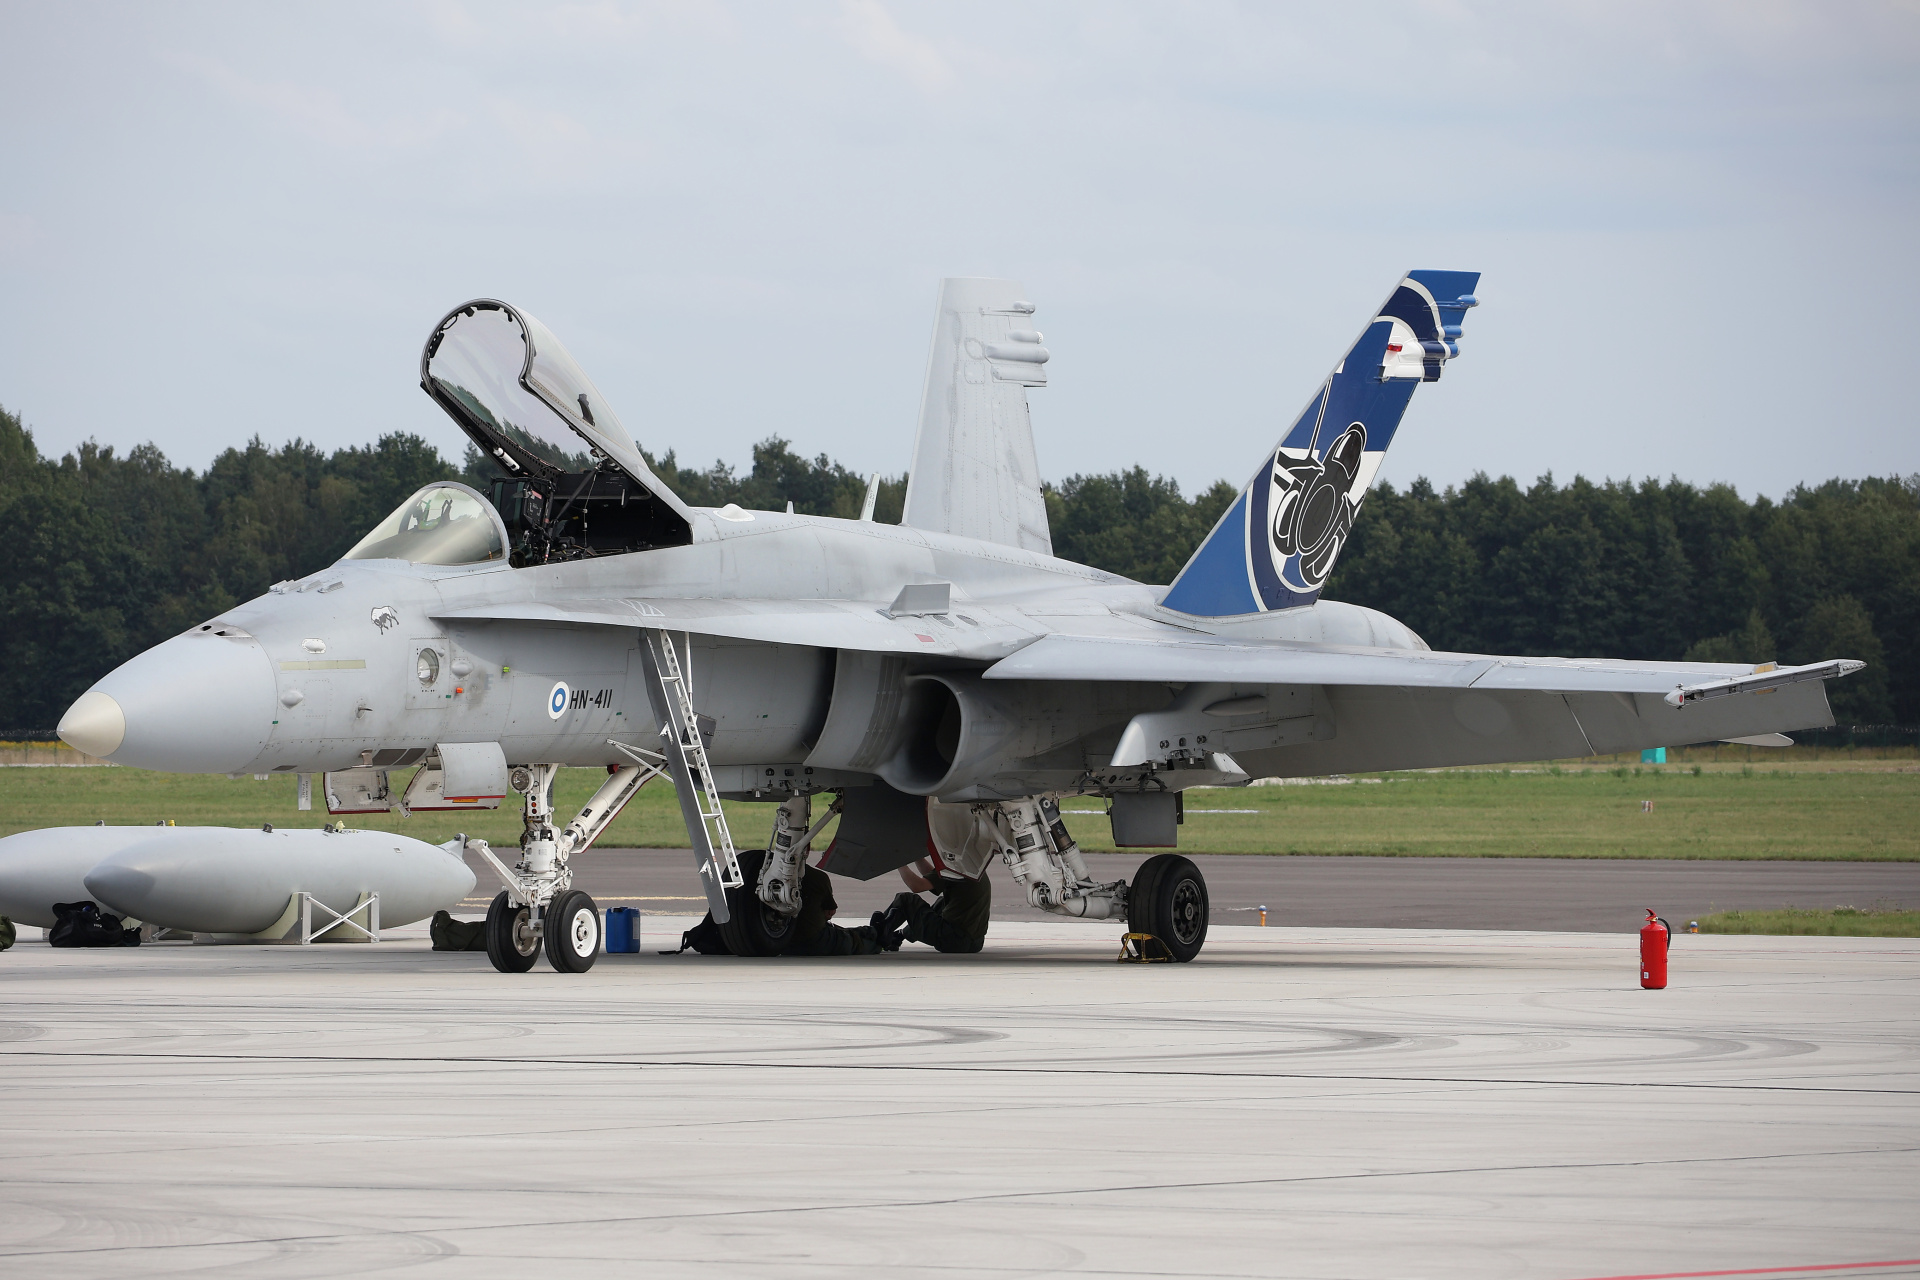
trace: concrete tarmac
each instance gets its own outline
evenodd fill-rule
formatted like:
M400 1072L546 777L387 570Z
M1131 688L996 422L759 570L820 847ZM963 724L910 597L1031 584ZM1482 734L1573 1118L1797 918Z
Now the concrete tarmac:
M1254 907L1268 905L1270 926L1505 929L1637 933L1647 907L1657 908L1676 928L1713 910L1889 904L1920 909L1920 863L1344 857L1232 855L1195 855L1208 884L1215 923L1240 924L1258 920ZM690 850L593 849L576 861L576 882L604 906L632 905L651 912L691 911L704 900ZM861 924L904 886L891 873L868 883L835 878L840 923ZM1036 920L1002 868L994 867L995 919ZM1090 869L1103 880L1130 878L1146 854L1088 854ZM479 884L460 914L480 914L497 888L497 877L476 858L471 858Z
M897 955L837 960L607 956L587 975L497 975L480 953L430 953L415 925L379 945L58 951L28 943L0 957L0 1272L21 1277L635 1274L656 1277L1034 1276L1615 1278L1711 1274L1920 1277L1920 941L1680 936L1668 991L1639 990L1632 938L1594 934L1219 927L1192 965L1117 966L1114 925L1044 920L997 923L980 956ZM648 946L676 935L692 918L648 917Z

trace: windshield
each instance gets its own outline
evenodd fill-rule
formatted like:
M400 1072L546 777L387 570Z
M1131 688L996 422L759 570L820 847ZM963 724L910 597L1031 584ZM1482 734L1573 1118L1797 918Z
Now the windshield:
M490 505L474 491L458 484L432 485L414 494L349 551L342 559L395 559L434 565L462 565L505 559L505 546L498 520Z

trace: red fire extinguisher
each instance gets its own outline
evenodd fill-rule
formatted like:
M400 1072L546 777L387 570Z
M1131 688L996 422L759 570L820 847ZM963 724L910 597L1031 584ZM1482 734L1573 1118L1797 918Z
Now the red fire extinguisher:
M1666 921L1656 915L1654 909L1647 909L1647 919L1640 932L1640 981L1643 989L1664 989L1667 984L1668 968L1668 953L1671 931Z

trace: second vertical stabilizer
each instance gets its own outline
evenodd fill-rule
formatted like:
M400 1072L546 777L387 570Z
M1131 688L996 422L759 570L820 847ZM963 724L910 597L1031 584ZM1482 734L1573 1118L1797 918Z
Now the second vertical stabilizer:
M1457 356L1463 316L1476 302L1477 272L1421 270L1408 273L1397 285L1167 591L1163 606L1197 616L1230 616L1311 605L1319 599L1416 387L1439 379L1446 363Z
M1051 542L1026 401L1026 388L1046 385L1045 364L1050 356L1034 326L1034 308L1017 281L951 277L942 283L902 524L1051 554Z

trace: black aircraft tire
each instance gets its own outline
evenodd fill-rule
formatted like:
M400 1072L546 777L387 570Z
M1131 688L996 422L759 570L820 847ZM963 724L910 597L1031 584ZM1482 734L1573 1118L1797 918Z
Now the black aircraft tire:
M539 940L526 925L530 923L528 908L511 904L507 892L503 889L490 904L485 923L485 937L489 959L496 970L505 973L524 973L534 965L540 950Z
M1129 884L1127 923L1128 931L1135 933L1155 933L1152 901L1153 887L1162 868L1170 855L1159 854L1150 857L1138 867Z
M1188 962L1198 955L1206 939L1211 906L1203 875L1189 859L1175 854L1158 854L1143 863L1128 891L1128 923L1130 932L1150 934L1159 939L1176 962Z
M602 944L600 916L594 900L582 890L568 890L556 896L546 909L543 932L548 961L557 972L582 973L593 967Z
M770 957L783 954L795 940L796 919L774 911L759 900L755 889L766 855L764 850L747 850L738 852L737 858L744 882L739 888L726 890L730 919L719 927L725 941L736 956Z

